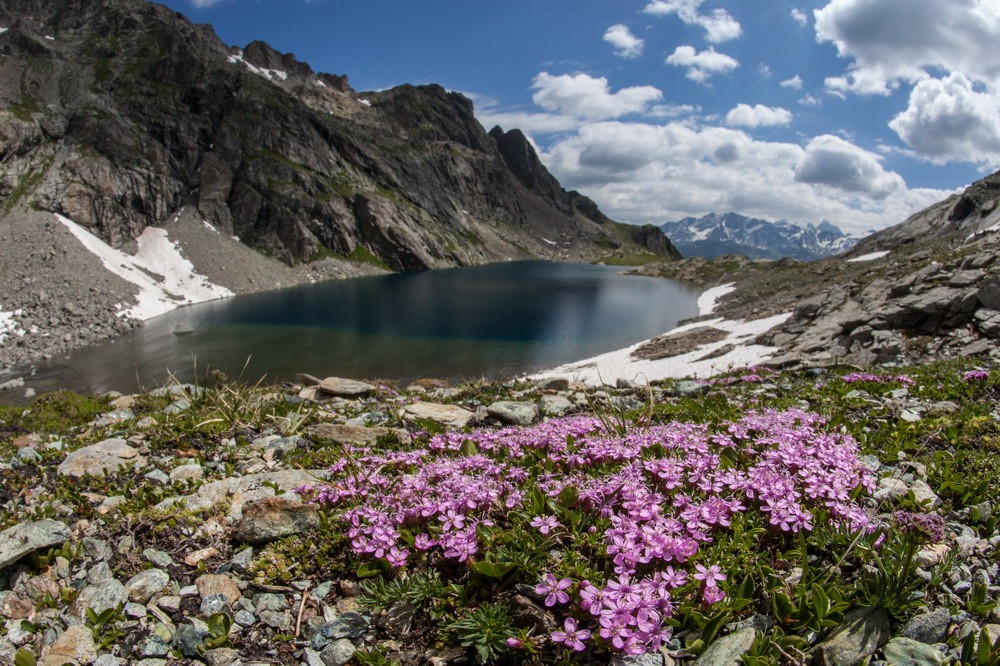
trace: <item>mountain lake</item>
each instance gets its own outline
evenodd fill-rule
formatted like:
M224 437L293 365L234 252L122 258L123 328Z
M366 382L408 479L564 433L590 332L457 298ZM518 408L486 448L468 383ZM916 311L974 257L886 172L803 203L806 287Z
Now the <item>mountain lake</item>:
M668 331L682 319L697 316L698 285L657 278L621 275L622 267L523 261L482 266L331 281L213 301L181 308L151 320L125 335L62 355L39 365L33 377L25 375L26 384L40 392L58 387L87 392L134 391L163 384L172 376L180 381L203 380L209 370L218 370L252 384L266 374L268 380L293 379L298 374L406 381L426 376L453 380L508 377L555 366L624 347Z

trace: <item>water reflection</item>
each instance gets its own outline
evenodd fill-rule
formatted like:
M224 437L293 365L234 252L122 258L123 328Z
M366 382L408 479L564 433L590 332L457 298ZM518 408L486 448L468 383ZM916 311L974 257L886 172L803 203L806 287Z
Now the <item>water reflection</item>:
M699 290L694 286L661 279L619 275L614 267L526 262L516 262L486 266L335 281L234 298L186 307L158 318L126 336L81 350L42 366L32 383L44 390L50 384L90 391L130 391L162 383L170 372L185 381L209 367L236 375L251 357L245 377L289 378L302 371L316 374L406 380L421 376L459 378L504 376L544 368L618 348L666 331L681 319L696 315ZM194 328L189 335L174 334L179 323Z

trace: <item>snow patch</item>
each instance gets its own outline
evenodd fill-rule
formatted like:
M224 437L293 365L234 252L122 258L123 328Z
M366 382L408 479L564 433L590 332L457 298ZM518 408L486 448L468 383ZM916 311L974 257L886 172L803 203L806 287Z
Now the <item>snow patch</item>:
M6 312L0 306L0 344L1 346L9 335L23 336L26 332L18 327L14 317L23 314L19 309L12 312Z
M235 64L242 63L247 69L253 73L261 76L270 80L275 79L286 80L289 76L288 72L257 67L243 59L243 52L228 56L228 62Z
M2 34L8 31L9 29L5 27L0 27L0 34Z
M719 300L726 295L735 291L736 287L733 282L728 284L714 287L703 292L698 299L697 304L700 316L711 314L714 310Z
M203 225L208 229L214 233L216 234L220 234L219 230L217 229L210 223L206 220L202 220Z
M541 240L548 244L552 245L554 246L558 244L557 242L541 237Z
M990 227L979 231L975 231L971 233L967 236L965 240L968 241L978 236L984 235L998 231L1000 231L1000 221Z
M879 251L852 258L846 261L849 263L854 263L871 261L876 260L882 258L886 256L891 252L888 251Z
M53 36L49 35L45 35L45 37L44 38L49 41L55 41L55 39Z
M669 378L708 377L738 368L755 366L771 358L779 349L751 343L757 336L788 320L792 313L786 313L767 318L750 321L717 319L692 323L674 329L667 334L685 333L696 328L708 326L724 331L728 334L724 339L701 346L690 352L658 360L645 360L632 357L631 353L648 341L581 361L561 366L532 376L533 381L555 377L567 377L575 381L597 386L604 384L615 385L619 379L640 383L646 383ZM733 345L733 350L715 357L715 352L728 345Z
M56 214L57 219L92 253L97 256L108 270L140 288L136 304L129 309L120 311L119 315L146 320L170 311L182 305L196 303L230 296L234 293L223 287L211 283L203 276L195 272L192 264L183 257L178 247L162 228L147 227L138 239L138 250L134 257L113 248L96 236L66 217Z
M326 88L327 87L326 85L322 80L316 79L315 82L316 85L320 87Z
M370 107L371 107L371 103L369 100L365 99L358 99L359 103L365 106Z

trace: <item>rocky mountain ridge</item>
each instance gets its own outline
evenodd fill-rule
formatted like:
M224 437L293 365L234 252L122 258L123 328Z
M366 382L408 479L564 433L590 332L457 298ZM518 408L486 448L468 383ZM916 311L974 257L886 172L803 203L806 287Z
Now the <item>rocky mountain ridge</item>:
M391 270L416 270L528 258L592 261L617 256L674 258L678 254L656 227L639 228L612 222L587 197L561 189L520 132L485 131L474 117L471 100L437 86L404 86L381 92L357 93L344 76L315 72L307 65L258 41L239 49L222 44L209 26L196 25L165 7L139 0L75 0L60 3L12 0L0 6L0 231L5 239L0 265L8 285L24 279L49 297L41 304L21 288L0 288L0 312L14 313L19 339L9 338L0 365L79 343L76 331L85 329L87 342L121 329L117 312L132 299L135 287L113 275L55 225L54 213L65 216L115 249L134 251L134 242L148 226L163 227L172 235L175 219L192 217L187 233L194 270L236 293L368 271L372 264ZM59 302L86 303L91 315L77 326L32 339L33 326L59 318ZM232 260L219 248L205 264L197 248L234 238L261 255L251 259L235 248ZM254 281L239 277L246 265L259 273ZM8 355L12 339L20 349Z
M828 222L801 226L784 221L771 222L730 212L722 214L711 213L700 218L688 217L678 221L665 223L660 227L676 246L683 256L692 257L697 256L712 259L728 254L737 254L753 259L761 258L774 259L788 257L803 261L811 261L842 253L851 248L858 240L844 234L839 228Z

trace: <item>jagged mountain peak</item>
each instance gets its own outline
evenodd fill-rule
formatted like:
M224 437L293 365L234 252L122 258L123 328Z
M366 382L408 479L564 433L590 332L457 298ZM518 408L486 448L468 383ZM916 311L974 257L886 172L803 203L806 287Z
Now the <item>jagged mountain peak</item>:
M0 36L0 135L0 158L6 165L0 180L0 211L18 207L66 215L116 247L129 242L145 228L163 223L184 206L194 207L213 226L272 256L293 264L332 254L347 256L362 248L395 269L413 269L487 262L515 257L595 258L615 248L636 248L636 234L581 213L551 175L551 188L526 187L502 155L497 141L476 121L471 100L436 85L404 86L380 92L357 93L343 76L316 72L307 64L258 40L240 49L224 45L209 26L197 25L167 8L141 0L12 0L0 6L0 25L11 28ZM667 241L650 238L643 251L654 252ZM524 159L538 161L532 148Z
M700 256L713 259L730 253L755 258L779 259L785 256L805 261L812 260L844 252L855 243L834 225L825 221L815 226L811 224L799 225L783 220L772 222L767 220L748 217L735 212L720 213L710 213L699 218L689 217L662 225L663 230L673 241L684 256Z

